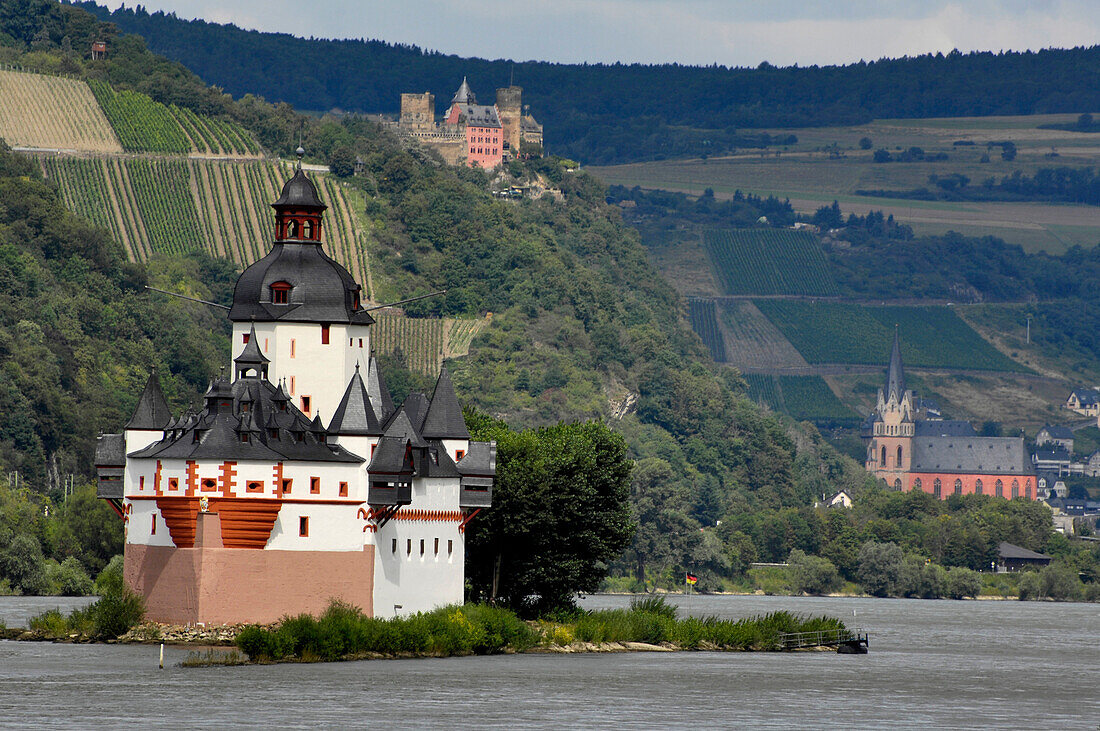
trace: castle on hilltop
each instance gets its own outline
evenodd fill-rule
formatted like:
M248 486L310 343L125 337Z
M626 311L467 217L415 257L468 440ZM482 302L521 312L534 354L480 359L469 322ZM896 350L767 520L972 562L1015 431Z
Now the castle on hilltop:
M431 398L416 392L395 408L371 348L371 315L362 305L360 284L321 248L324 205L300 164L275 203L275 239L269 253L239 275L229 315L234 353L229 373L212 381L200 411L171 415L155 372L151 374L132 416L121 433L100 435L96 451L99 496L109 502L125 522L125 581L145 599L149 619L177 623L269 622L302 612L317 613L336 597L361 607L368 615L386 617L464 601L464 528L480 509L490 506L496 465L496 443L471 441L447 369L441 370Z
M866 446L866 469L896 491L922 490L944 500L950 495L982 494L1008 498L1037 499L1036 474L1022 437L979 437L969 422L941 419L935 405L916 397L906 386L898 334L896 331L884 385L878 392L876 409L863 424L861 435Z
M397 129L400 134L415 139L439 152L447 162L491 169L510 159L542 156L543 128L522 104L522 88L514 85L497 89L494 105L479 105L465 77L442 118L438 122L435 113L435 97L430 93L402 93L401 108Z

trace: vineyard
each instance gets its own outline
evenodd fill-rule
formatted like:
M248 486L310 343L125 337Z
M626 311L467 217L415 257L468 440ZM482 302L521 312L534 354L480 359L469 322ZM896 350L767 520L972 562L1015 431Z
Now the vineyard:
M741 369L774 370L808 368L809 364L774 325L763 315L750 300L722 302L718 304L719 325L725 336L727 361Z
M767 405L774 411L785 413L796 419L836 425L849 424L858 420L858 415L839 400L822 378L818 376L801 376L746 374L745 378L749 386L749 395L753 400Z
M81 158L65 156L43 156L39 158L45 177L56 183L68 208L109 230L134 260L144 260L154 253L178 253L201 247L212 255L234 261L241 269L266 254L274 237L273 216L268 206L276 198L290 170L276 163L130 158ZM327 175L313 175L319 194L327 206L323 235L325 250L351 272L358 282L366 283L366 255L359 243L352 211L340 186Z
M399 350L409 370L427 375L434 375L439 372L443 358L443 330L444 320L437 318L407 318L403 314L386 312L375 314L376 323L372 328L372 342L377 354L396 354Z
M885 365L896 324L900 330L903 357L907 365L978 370L1029 372L1027 368L1011 360L984 340L948 307L863 306L851 304L809 302L786 300L761 300L754 302L809 363L823 363Z
M12 147L56 148L92 152L122 152L122 148L110 124L86 84L78 80L0 69L0 136Z
M483 318L451 318L444 321L446 336L444 344L444 357L448 358L464 356L468 354L473 338L489 325L492 317L491 313Z
M713 268L726 293L732 295L752 294L757 295L807 295L830 296L839 292L830 273L826 259L815 236L809 232L768 228L752 228L707 231L704 236L704 244Z
M717 362L726 362L726 350L722 334L719 328L716 312L716 306L714 300L695 298L688 298L689 318L692 329L696 332L710 351L713 359Z
M188 109L162 104L143 94L127 90L117 91L105 82L93 80L87 83L126 151L177 154L197 153L207 155L258 156L261 150L248 132L235 123L201 116Z

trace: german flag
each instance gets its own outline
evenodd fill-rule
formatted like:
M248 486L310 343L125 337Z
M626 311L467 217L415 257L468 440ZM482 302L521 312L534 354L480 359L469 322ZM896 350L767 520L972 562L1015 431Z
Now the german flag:
M695 585L698 580L697 576L689 572L686 575L685 580L688 585Z

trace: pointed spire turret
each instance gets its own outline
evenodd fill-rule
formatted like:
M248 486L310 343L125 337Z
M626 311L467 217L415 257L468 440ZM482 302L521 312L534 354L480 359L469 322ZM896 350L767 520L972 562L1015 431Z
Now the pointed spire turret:
M158 431L163 430L172 418L168 405L162 391L156 371L155 366L151 371L134 412L125 428L129 430L143 430Z
M236 379L245 377L266 378L268 369L269 360L261 351L258 346L258 340L254 324L252 324L248 337L248 341L240 355L234 361L236 368Z
M377 436L382 434L382 428L357 364L355 373L349 383L344 395L331 420L328 431L330 434L339 435Z
M436 384L422 430L423 436L428 439L471 439L465 424L461 407L455 394L451 377L447 368L443 366Z
M476 97L468 85L467 79L464 75L461 85L452 99L451 104L468 104L473 105L477 104Z
M905 383L904 372L900 348L900 340L897 326L895 326L895 334L886 379L886 387L884 391L884 397L888 402L893 395L896 401L901 402L905 392Z
M380 424L385 425L395 410L393 402L380 370L380 366L376 357L371 356L368 365L367 388L371 404L375 411L376 416Z

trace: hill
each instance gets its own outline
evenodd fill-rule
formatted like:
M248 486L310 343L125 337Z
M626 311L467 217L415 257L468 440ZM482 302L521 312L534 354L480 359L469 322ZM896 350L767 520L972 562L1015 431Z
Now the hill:
M573 65L464 58L410 46L377 41L300 39L285 34L263 33L124 6L114 12L90 2L79 5L124 31L144 36L153 50L188 66L203 79L237 96L255 94L303 109L396 113L401 92L430 90L444 102L466 75L479 96L491 98L492 90L508 84L513 72L535 116L545 124L548 150L593 163L724 154L738 147L765 147L771 140L743 139L742 128L809 127L864 123L876 118L970 116L1066 112L1071 113L1100 109L1100 47L1025 52L932 54L841 66L778 68L766 63L757 68L695 67L677 65L603 64Z

